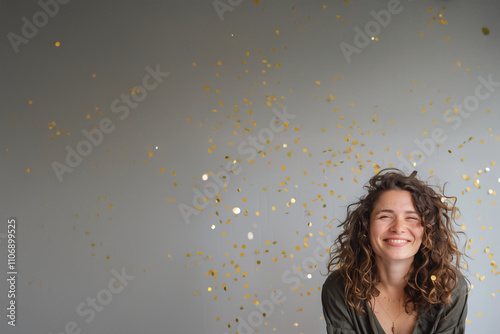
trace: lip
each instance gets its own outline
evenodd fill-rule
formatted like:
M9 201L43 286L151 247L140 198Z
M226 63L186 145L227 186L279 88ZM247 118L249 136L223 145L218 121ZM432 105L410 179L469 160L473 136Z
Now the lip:
M392 247L403 247L411 243L411 241L407 239L399 238L385 238L387 239L383 239L384 243Z

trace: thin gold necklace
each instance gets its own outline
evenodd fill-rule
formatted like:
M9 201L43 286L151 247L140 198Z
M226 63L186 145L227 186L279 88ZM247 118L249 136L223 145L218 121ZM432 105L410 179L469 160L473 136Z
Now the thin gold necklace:
M400 304L400 299L398 299L398 307L399 313L397 317L393 320L392 318L385 309L381 302L381 305L382 309L387 316L388 316L392 323L392 325L391 330L393 334L395 334L395 322L399 317L402 314ZM393 302L395 302L395 298L393 298ZM388 298L389 302L391 301Z

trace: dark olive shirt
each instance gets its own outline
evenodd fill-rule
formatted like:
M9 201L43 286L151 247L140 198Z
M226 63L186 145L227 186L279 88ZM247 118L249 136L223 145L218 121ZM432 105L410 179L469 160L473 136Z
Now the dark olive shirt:
M358 315L355 310L346 303L345 294L345 287L343 279L339 272L335 271L328 277L323 286L322 293L322 300L323 310L326 322L327 334L385 334L385 333L369 305L365 305L366 315ZM457 288L453 291L451 304L447 306L438 306L434 316L421 316L417 322L414 330L412 334L465 334L465 324L467 312L468 289L465 279L459 275L459 282Z

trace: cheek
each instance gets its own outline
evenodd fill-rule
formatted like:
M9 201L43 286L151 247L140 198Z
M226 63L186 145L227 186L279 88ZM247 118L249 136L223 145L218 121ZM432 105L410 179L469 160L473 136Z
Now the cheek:
M369 233L370 241L372 241L372 242L378 239L383 232L383 228L378 224L371 224Z
M374 247L373 246L375 242L375 239L371 231L369 237L369 242L370 246Z
M419 227L414 228L412 232L416 240L420 241L421 242L423 238L424 234L424 228L423 226L419 226Z

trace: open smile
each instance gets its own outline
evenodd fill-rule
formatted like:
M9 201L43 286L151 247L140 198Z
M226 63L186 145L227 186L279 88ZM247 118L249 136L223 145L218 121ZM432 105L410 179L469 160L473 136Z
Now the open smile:
M403 246L411 242L409 241L411 240L401 239L384 239L384 243L385 242L392 246Z

